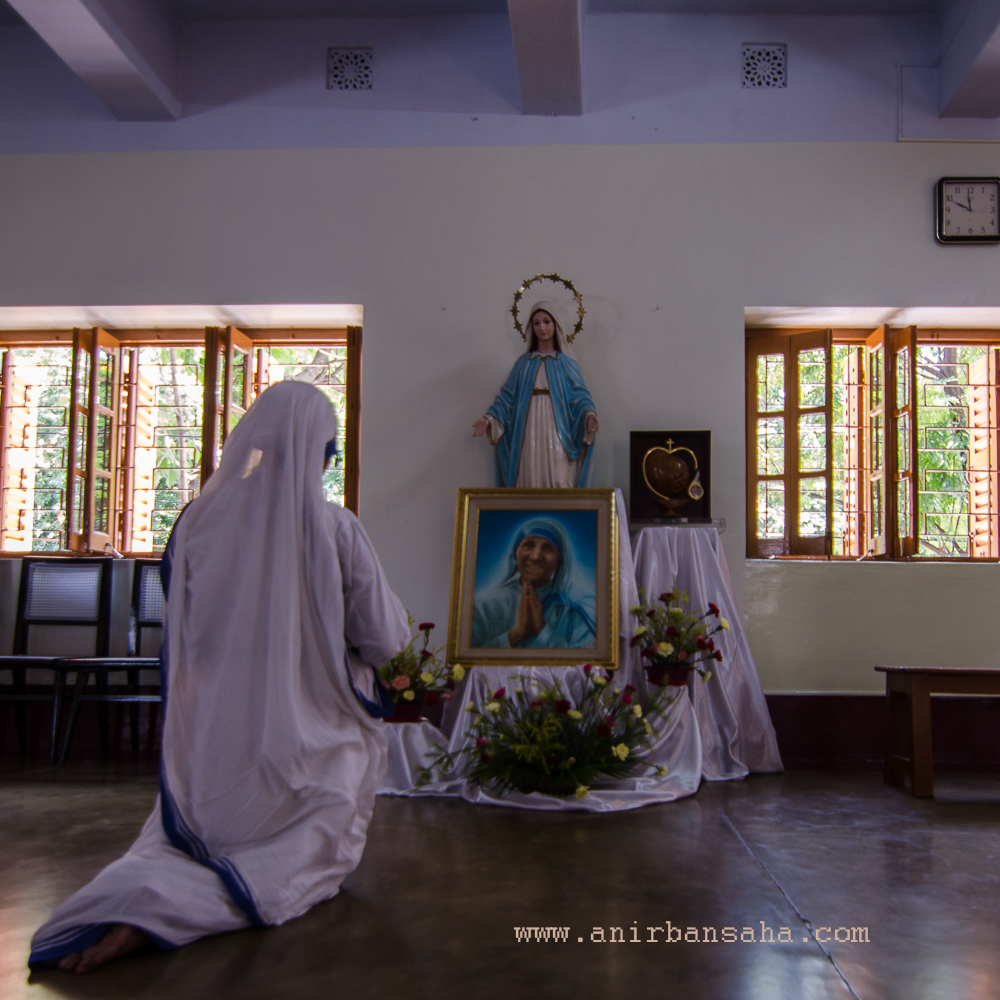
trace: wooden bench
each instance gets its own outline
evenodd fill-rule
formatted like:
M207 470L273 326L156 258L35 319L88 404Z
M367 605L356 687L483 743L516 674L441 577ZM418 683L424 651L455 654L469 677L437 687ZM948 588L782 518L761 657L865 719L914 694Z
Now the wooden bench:
M903 787L907 771L910 775L912 795L919 797L934 797L930 694L935 693L978 695L1000 695L1000 668L918 667L876 666L874 670L886 673L886 744L884 770L884 783Z

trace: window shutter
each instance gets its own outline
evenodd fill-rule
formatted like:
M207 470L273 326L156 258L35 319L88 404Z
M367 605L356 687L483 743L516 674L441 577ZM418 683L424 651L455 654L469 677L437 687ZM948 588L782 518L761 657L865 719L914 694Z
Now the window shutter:
M885 326L874 331L865 341L865 465L864 470L865 492L864 500L865 516L865 555L883 556L887 553L886 510L886 371Z
M971 556L981 558L1000 558L1000 539L998 535L998 518L1000 514L1000 485L998 471L1000 464L1000 435L998 415L998 365L1000 361L1000 350L991 344L984 358L970 365L969 376L972 397L970 409L970 525Z
M344 506L358 516L359 510L360 483L359 479L360 457L361 387L362 367L362 326L348 326L347 331L347 358L345 383L346 425L344 432L345 449L344 462Z
M893 484L887 498L887 524L893 540L892 554L897 557L907 557L917 554L918 495L917 453L916 326L903 329L886 331L888 344L886 381L887 411L886 434L887 481Z

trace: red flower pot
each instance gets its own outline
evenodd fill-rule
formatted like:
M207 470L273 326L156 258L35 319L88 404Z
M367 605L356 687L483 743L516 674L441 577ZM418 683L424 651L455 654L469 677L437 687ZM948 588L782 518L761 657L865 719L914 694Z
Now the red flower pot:
M675 664L652 664L644 668L650 684L657 686L686 686L692 667Z
M439 728L443 711L443 703L439 701L436 705L428 706L422 702L403 703L395 705L393 715L384 720L390 723L412 723L428 721Z

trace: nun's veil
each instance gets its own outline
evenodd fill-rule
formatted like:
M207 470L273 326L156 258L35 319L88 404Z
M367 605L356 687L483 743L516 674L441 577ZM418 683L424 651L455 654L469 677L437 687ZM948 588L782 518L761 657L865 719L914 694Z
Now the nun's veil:
M503 586L519 580L519 573L516 561L516 550L524 539L530 536L554 538L560 551L561 565L551 581L554 590L563 592L568 591L573 583L576 572L573 545L568 533L560 522L552 518L537 516L523 523L512 536L506 562L503 566L495 585Z

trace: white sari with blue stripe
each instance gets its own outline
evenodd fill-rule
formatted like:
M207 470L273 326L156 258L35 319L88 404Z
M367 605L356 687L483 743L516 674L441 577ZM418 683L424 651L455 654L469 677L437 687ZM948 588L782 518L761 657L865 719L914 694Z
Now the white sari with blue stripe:
M360 862L376 791L385 771L385 742L378 689L366 664L381 664L404 647L409 638L404 609L389 588L369 540L354 515L324 501L321 482L324 446L335 434L335 412L320 391L303 383L281 382L264 393L230 435L218 471L174 527L167 602L163 684L166 698L160 798L131 850L60 906L34 937L30 964L50 961L94 943L116 922L138 926L164 949L208 935L249 925L278 925L337 893L341 882Z

